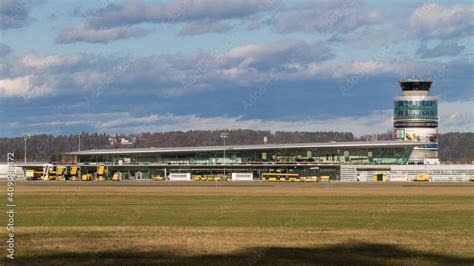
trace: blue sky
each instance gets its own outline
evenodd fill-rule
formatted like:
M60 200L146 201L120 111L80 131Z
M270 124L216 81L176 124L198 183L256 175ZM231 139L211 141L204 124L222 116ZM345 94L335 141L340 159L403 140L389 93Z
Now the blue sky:
M352 131L357 135L386 132L391 129L393 97L401 93L397 82L404 78L429 78L433 79L432 94L440 97L441 132L474 130L474 77L473 58L474 6L471 1L368 1L346 0L285 1L272 0L182 1L75 1L7 0L0 3L0 137L20 135L24 132L60 134L74 133L80 130L114 133L132 133L177 130L238 128L305 131L322 130Z

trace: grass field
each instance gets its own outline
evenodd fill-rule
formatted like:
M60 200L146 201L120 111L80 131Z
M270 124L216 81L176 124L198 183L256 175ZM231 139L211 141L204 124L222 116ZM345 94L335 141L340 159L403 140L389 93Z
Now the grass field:
M320 184L263 183L202 183L198 185L138 182L132 183L90 183L18 182L16 188L16 264L79 265L156 264L261 265L315 264L378 265L474 265L474 185L466 183L393 183L389 184L349 183ZM6 238L6 215L2 214L0 222L2 226L2 238ZM1 241L3 256L5 258L5 241ZM1 204L5 207L6 199L2 196Z

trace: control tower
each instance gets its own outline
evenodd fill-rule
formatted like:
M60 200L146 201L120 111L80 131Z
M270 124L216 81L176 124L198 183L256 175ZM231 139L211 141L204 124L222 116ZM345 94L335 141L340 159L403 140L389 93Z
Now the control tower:
M420 148L413 152L410 163L417 164L436 164L439 162L438 157L438 98L435 96L429 96L432 80L413 80L409 79L400 81L400 85L404 96L396 96L394 102L394 139L402 141L410 141L429 142L424 148Z

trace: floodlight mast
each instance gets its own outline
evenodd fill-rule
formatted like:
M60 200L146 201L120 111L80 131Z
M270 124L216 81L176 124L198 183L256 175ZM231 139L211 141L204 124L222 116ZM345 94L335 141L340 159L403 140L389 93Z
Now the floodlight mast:
M220 138L223 139L223 143L224 147L223 150L224 170L224 180L226 176L225 166L226 162L226 140L229 136L228 132L226 131L224 131L220 133Z
M27 140L31 138L31 134L29 133L25 133L23 134L24 138L24 162L25 166L27 162Z
M82 131L78 131L77 133L78 137L78 151L81 151L81 137L83 134L83 132Z

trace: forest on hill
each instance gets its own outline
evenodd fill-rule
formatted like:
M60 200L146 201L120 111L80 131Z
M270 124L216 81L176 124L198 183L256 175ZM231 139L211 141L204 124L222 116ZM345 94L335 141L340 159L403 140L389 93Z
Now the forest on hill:
M158 147L196 146L223 145L220 136L221 131L203 130L183 132L182 131L147 133L132 135L111 135L103 133L84 133L81 137L81 150L100 149ZM226 141L227 145L254 144L261 144L266 136L269 143L296 143L342 141L361 141L390 140L392 137L390 132L359 137L355 137L352 133L331 131L325 132L275 132L237 129L228 131L230 135ZM79 135L61 135L55 136L46 134L32 135L28 141L27 155L28 161L35 161L42 162L59 160L61 153L78 150ZM442 161L449 161L457 163L469 163L474 161L474 133L466 133L452 132L439 135L439 156ZM15 138L0 138L0 154L6 155L1 157L0 161L5 161L7 152L13 152L18 160L24 159L24 141L22 136Z

